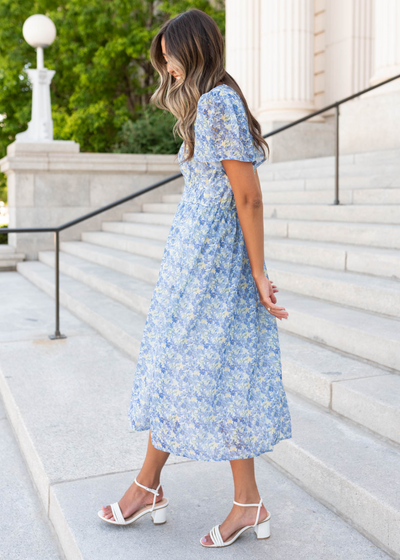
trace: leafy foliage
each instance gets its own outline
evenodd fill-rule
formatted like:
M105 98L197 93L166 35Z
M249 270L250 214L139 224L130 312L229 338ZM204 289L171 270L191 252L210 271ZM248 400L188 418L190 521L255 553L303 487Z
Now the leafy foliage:
M8 242L8 235L7 233L0 233L0 244L7 244ZM0 228L0 232L1 232L1 228L5 228L8 226L6 225L1 225Z
M171 132L176 119L169 113L162 111L151 105L147 105L144 110L139 111L137 120L132 120L128 119L123 125L117 136L117 141L113 147L113 152L124 153L152 153L156 154L167 153L172 154L178 151L182 141L179 137L175 140Z
M0 122L0 157L5 155L7 145L14 141L16 133L26 130L31 114L31 90L25 69L36 66L36 51L23 40L22 27L26 18L35 13L45 14L53 20L57 29L57 39L45 52L45 67L56 70L51 86L52 111L54 126L54 138L79 142L82 151L97 152L128 151L155 153L176 153L178 145L172 134L173 117L157 109L153 111L147 108L157 82L157 75L150 63L149 50L152 39L163 22L183 11L195 6L211 15L224 33L224 0L84 0L17 0L0 0L0 115L6 115ZM0 197L4 196L4 185L0 184Z

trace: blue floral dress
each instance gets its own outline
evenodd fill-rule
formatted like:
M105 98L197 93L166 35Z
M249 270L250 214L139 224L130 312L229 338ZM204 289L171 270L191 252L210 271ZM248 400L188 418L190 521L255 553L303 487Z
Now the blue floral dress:
M184 162L184 142L179 151L178 158L185 182L183 194L176 211L163 254L158 280L153 293L142 338L134 379L128 417L133 431L151 430L152 442L155 448L192 459L207 461L231 460L254 457L271 450L280 440L291 438L291 419L282 380L280 348L276 318L261 304L253 277L230 183L221 162L226 159L252 162L254 170L266 159L254 144L241 98L232 88L223 83L202 95L199 99L195 124L195 152L192 160Z

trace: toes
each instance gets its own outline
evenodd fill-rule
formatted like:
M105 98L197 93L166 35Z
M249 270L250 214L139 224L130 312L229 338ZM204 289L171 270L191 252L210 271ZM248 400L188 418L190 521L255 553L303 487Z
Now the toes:
M107 507L102 506L103 514L103 516L104 518L114 520L114 519L112 511L111 506L105 506Z
M203 544L208 545L212 545L213 543L211 539L209 534L206 535L206 536L201 539Z

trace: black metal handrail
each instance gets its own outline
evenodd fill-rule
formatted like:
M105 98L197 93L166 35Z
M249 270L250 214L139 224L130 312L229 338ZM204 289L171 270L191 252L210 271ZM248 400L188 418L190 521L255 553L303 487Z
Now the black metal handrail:
M68 222L56 227L38 228L1 228L0 233L9 233L54 232L55 236L55 308L55 333L49 336L50 339L55 339L66 338L66 336L60 333L60 326L59 309L60 305L59 296L59 235L61 231L128 201L179 178L183 175L180 173L175 174L116 201ZM270 137L276 134L295 126L327 111L335 108L335 199L333 204L339 204L339 106L372 90L400 78L400 74L333 103L308 115L272 131L263 135L264 138Z

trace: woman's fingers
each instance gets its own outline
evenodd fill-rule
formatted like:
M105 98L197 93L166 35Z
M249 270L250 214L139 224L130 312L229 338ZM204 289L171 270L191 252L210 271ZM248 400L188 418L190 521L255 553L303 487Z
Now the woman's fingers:
M277 292L279 291L275 284L270 280L271 285L273 292Z
M284 307L282 307L275 305L271 302L265 301L266 302L262 302L262 303L266 308L269 312L271 314L280 319L280 320L284 318L287 319L288 317L288 313Z

